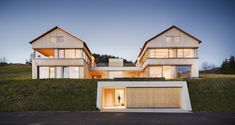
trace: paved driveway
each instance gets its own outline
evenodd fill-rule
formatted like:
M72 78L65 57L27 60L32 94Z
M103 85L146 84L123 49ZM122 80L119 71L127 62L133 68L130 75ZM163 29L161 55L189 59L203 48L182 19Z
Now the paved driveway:
M21 124L32 125L39 125L52 124L57 125L61 124L76 125L115 125L113 124L122 125L154 125L158 124L163 125L204 125L235 125L235 113L121 113L99 112L28 112L24 113L14 112L9 113L1 112L0 115L0 124L3 125Z

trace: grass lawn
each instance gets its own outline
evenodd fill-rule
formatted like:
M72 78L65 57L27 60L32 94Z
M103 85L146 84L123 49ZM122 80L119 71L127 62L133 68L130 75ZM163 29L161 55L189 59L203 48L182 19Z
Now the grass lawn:
M97 80L92 79L88 80L70 79L58 79L36 80L31 80L31 66L27 65L8 65L4 66L0 66L0 111L93 111L97 110L96 107L96 102ZM227 75L219 74L219 78L217 78L218 74L214 75L209 74L201 74L205 77L202 79L198 79L188 80L188 85L193 111L225 112L229 111L231 112L235 112L235 75Z

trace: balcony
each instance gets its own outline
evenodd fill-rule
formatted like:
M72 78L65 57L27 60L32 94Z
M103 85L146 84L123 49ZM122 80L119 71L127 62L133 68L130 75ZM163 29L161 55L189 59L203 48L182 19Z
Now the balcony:
M38 66L72 66L76 65L76 66L80 65L84 65L84 61L85 62L82 58L37 58L32 60L34 65L35 63Z

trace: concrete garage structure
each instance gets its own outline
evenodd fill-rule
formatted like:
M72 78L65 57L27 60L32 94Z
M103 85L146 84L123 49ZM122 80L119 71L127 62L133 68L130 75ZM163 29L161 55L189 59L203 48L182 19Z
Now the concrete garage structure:
M190 111L192 110L186 81L130 81L104 81L102 82L98 82L97 99L97 107L102 111L150 111L165 111L164 108L168 111Z

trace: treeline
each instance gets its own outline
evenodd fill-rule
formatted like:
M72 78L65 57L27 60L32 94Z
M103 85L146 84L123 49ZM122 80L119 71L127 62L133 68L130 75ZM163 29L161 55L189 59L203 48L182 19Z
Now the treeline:
M118 57L110 55L105 54L103 55L94 53L93 55L95 59L96 63L108 63L109 58L115 58L119 59L121 57ZM124 63L129 64L133 64L133 62L131 61L129 61L125 59L123 59Z
M230 58L229 59L225 59L222 64L219 71L222 73L227 74L235 74L235 60L234 56L230 56Z

